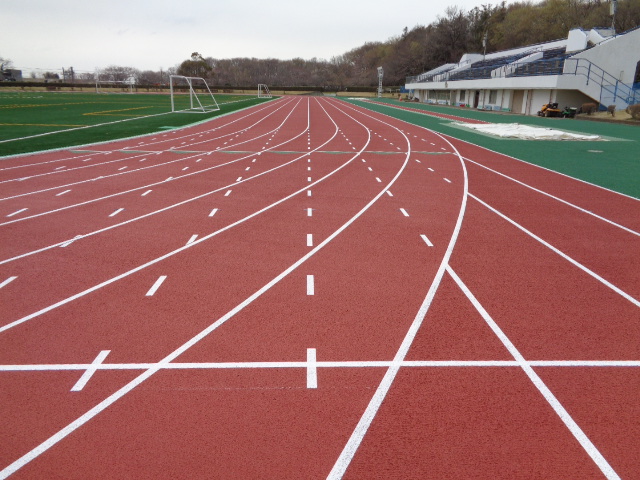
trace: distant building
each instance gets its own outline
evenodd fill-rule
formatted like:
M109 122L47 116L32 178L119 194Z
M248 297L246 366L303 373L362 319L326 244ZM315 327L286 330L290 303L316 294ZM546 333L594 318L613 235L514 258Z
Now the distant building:
M567 106L577 107L587 102L595 102L605 106L616 104L619 110L640 102L640 27L616 36L608 29L593 29L587 32L580 29L571 30L566 39L483 55L474 53L465 53L457 64L446 64L417 76L407 78L405 87L421 102L466 106L472 108L503 111L534 115L547 103L558 103L560 108Z
M23 81L22 72L21 70L11 69L3 69L2 72L2 80L5 81Z

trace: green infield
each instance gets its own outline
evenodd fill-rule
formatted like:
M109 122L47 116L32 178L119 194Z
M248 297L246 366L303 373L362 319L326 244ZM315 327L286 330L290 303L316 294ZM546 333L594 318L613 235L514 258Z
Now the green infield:
M640 198L640 126L572 119L547 118L510 114L493 113L461 108L401 102L390 100L380 99L389 106L365 101L349 100L353 104L360 106L505 154L636 198ZM562 141L503 139L485 134L478 133L453 125L453 121L399 109L394 107L408 107L433 112L486 121L490 123L515 123L557 129L575 133L594 134L601 136L603 141Z
M221 110L208 113L181 112L172 114L170 96L166 94L109 94L58 92L0 92L0 156L46 150L106 141L146 134L191 124L261 103L270 100L253 96L216 94L215 98ZM189 95L177 95L176 108L188 108Z

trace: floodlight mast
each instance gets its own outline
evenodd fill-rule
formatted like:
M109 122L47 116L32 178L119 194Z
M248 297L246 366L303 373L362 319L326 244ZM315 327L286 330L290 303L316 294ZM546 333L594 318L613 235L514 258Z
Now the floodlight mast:
M377 97L380 98L382 97L383 89L382 85L383 75L383 70L382 66L377 68L378 74L378 80L379 80L377 93Z

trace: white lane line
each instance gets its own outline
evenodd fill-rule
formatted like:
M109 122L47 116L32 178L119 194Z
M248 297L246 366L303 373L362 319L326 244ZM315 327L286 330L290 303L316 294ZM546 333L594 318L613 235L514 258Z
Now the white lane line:
M313 210L314 209L310 208L305 209L307 210L307 216L310 217L312 216L312 212Z
M361 162L366 163L366 160L364 159L361 160L363 161Z
M162 284L166 279L168 277L165 275L161 275L156 281L146 294L145 296L153 296Z
M452 183L451 180L447 179L449 178L444 178L445 181L449 183Z
M311 171L311 167L310 166L306 168L308 169L306 170Z
M226 197L230 195L232 191L233 190L227 190L227 192L223 195Z
M470 193L468 193L469 196L508 222L545 246L600 282L638 307L640 307L640 301L636 299L608 281L577 261L542 239L502 213L487 204Z
M426 235L422 234L421 233L421 237L429 247L433 247L434 246L431 241L430 241Z
M432 172L434 172L434 169L429 167L428 170Z
M415 160L417 163L421 163L420 160L416 159Z
M14 280L18 278L17 276L12 276L8 278L1 283L0 284L0 288L2 288L9 284L10 283Z
M27 208L23 208L21 209L16 211L5 216L8 217L12 217L21 213L29 209Z
M57 170L64 169L65 167L66 166L61 166L54 169Z
M123 208L119 208L109 215L109 217L113 217L118 214L125 209Z
M217 213L218 209L219 208L215 208L210 212L211 213L207 216L212 217Z
M307 190L307 196L310 197L312 196L312 192L311 190Z
M198 235L196 234L195 234L190 237L191 238L187 241L186 245L190 245L192 243L197 239Z
M73 243L78 239L82 238L82 235L76 235L74 238L68 241L61 244L60 245L61 248L63 248L67 247Z
M370 172L372 172L373 171L371 167L367 167Z
M120 171L124 170L128 168L127 166L124 166L118 169L118 171Z
M376 177L376 181L380 183L381 183L381 179L378 177Z
M144 197L145 196L152 192L152 190L148 190L146 191L140 195Z
M249 171L251 167L249 167L251 166L247 167L246 166L245 171Z
M145 370L149 369L168 370L249 369L307 368L307 361L275 361L273 362L234 362L144 363L102 363L96 366L96 370ZM316 362L316 368L379 368L383 367L418 368L448 368L469 367L473 368L498 367L520 367L521 363L515 360L448 360L404 361L398 362L392 361L328 361ZM531 367L596 368L629 368L636 369L640 368L640 360L531 360L524 362ZM19 365L0 365L0 372L11 372L86 371L92 364L21 364Z
M252 163L255 163L256 161L255 157L253 160L252 158Z
M307 389L317 389L318 385L317 380L317 373L316 352L316 348L307 348Z
M314 275L307 275L306 284L306 291L308 296L316 295L315 294L314 279Z
M624 230L637 236L640 236L640 232L635 231L592 212L560 198L527 184L490 168L470 159L465 157L464 160L470 162L494 173L541 194L549 197L562 203L578 210Z
M91 378L96 372L99 365L103 363L107 356L110 352L110 350L106 350L100 352L94 360L89 368L87 368L85 372L71 389L72 392L77 392L82 390Z
M388 189L386 192L388 196L393 197L393 195Z
M518 363L532 382L556 413L607 478L608 479L618 479L620 478L595 446L577 424L542 380L535 372L531 366L527 363L523 356L467 287L452 269L449 265L446 270L496 335Z
M61 196L65 194L70 192L71 190L69 189L67 190L66 190L55 195L56 196Z
M409 215L405 209L404 208L400 208L401 213L406 217L409 217Z
M183 168L182 167L182 171L185 171L189 169L189 167L187 166Z
M313 234L307 234L307 245L308 247L312 247L313 245Z

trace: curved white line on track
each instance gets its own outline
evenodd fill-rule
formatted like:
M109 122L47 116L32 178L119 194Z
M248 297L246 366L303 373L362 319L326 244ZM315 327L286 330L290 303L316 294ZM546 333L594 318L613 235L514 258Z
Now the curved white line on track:
M468 188L468 179L466 169L462 157L455 147L439 133L431 132L447 142L451 146L458 157L464 173L464 179L463 196L460 209L454 230L446 251L428 292L394 358L394 364L388 369L361 418L343 449L327 478L331 480L341 479L346 471L386 396L400 368L400 364L404 361L410 347L427 313L439 286L454 248L462 223L466 207ZM402 131L402 134L410 145L410 141Z
M404 163L390 182L380 192L352 217L317 246L253 294L198 334L168 355L156 365L149 369L108 397L76 420L12 463L0 472L0 480L4 479L15 472L59 442L110 406L160 370L161 366L169 363L192 347L274 286L323 248L367 211L395 182L403 172L409 162L410 152L409 147ZM362 153L371 140L370 130L361 123L354 119L366 129L368 138L364 146L347 162L329 174L313 183L316 184L349 164ZM308 189L306 187L286 198L292 197ZM344 114L353 119L349 114ZM286 200L282 199L279 203Z
M182 157L177 159L161 163L124 172L100 176L99 179L106 179L134 173L141 171L165 166L218 152L223 152L233 147L257 140L271 133L281 127L275 129L247 140L226 146L224 150L220 148ZM100 167L113 163L132 160L142 157L153 155L159 155L163 153L171 153L171 150L162 150L136 155L107 162L97 163L86 166L51 172L24 177L24 179L28 179L51 174L66 173L73 171L87 168ZM18 198L76 185L93 182L97 178L93 178L68 184L64 184L29 192L0 199L2 201ZM255 127L280 109L288 105L293 102L288 102L259 120L259 121L249 126L222 136L206 140L199 143L206 143L219 140L225 137L235 135L239 132L243 132ZM113 197L113 196L122 195L146 187L142 186L132 190L125 191L67 207L65 208L71 208L91 202ZM0 183L6 183L24 180L21 178L0 181ZM210 169L206 169L190 174L181 176L175 178L181 178L207 171ZM188 148L192 145L186 145L180 148ZM208 131L207 132L222 128L222 126ZM226 126L236 122L235 121L224 125ZM184 137L194 136L193 133ZM292 107L295 111L296 104ZM126 149L120 151L126 153ZM227 164L234 163L229 161Z
M543 195L547 196L559 202L567 205L580 211L612 225L640 237L640 233L599 215L589 210L585 209L537 188L488 167L466 157L463 157L465 161L470 162L503 177Z

